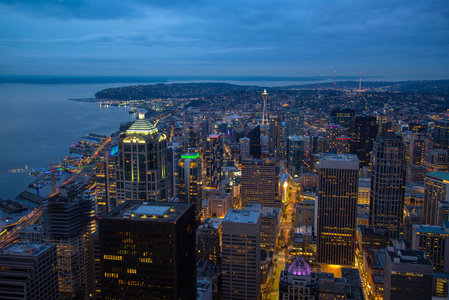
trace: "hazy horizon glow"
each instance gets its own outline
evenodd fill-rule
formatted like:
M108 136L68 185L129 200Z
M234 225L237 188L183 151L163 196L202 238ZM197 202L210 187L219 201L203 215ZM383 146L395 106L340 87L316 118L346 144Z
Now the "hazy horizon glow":
M316 76L319 72L327 77L337 72L337 76L356 76L361 70L365 76L449 76L449 6L444 0L426 1L385 0L379 1L358 0L332 1L267 1L242 1L194 0L190 1L98 0L57 1L53 0L0 0L1 19L0 24L0 75L125 76Z

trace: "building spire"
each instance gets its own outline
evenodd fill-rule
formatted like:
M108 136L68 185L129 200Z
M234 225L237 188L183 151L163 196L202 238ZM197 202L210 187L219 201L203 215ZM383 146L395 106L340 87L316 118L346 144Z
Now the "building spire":
M262 92L263 102L263 112L262 121L262 125L269 124L268 122L267 109L267 105L268 93L267 93L265 88L263 94Z

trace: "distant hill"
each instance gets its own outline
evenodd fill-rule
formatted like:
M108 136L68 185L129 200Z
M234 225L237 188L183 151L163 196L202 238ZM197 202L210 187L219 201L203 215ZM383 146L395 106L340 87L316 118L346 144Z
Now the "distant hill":
M260 90L260 87L250 86L246 86L223 83L174 83L172 84L164 84L144 85L130 86L106 89L96 93L95 96L98 99L107 99L122 100L137 99L178 98L199 98L212 96L223 95L239 91Z
M435 94L442 95L449 95L449 80L422 80L418 81L405 81L393 82L371 81L362 81L362 90L367 89L371 91L396 92L405 93ZM359 81L340 81L335 84L332 82L320 83L319 86L320 89L328 89L343 88L357 90L359 87ZM295 88L302 89L317 89L318 84L306 84L302 85L298 85L285 87L287 89Z

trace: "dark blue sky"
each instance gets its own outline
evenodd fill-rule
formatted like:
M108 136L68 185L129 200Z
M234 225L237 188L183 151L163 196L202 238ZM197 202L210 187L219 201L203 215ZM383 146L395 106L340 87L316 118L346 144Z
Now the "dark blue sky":
M154 76L315 76L319 72L325 76L337 71L337 75L357 75L361 71L368 76L436 75L449 77L449 0L368 0L280 0L276 1L258 0L248 1L216 0L43 0L0 0L0 75Z

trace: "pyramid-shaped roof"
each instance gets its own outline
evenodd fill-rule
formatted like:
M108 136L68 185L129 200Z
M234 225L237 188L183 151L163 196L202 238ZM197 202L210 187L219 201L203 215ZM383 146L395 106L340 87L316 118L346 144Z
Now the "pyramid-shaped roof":
M145 119L145 114L139 114L139 118L126 132L126 134L141 134L146 135L156 133L158 132L158 130L152 123Z
M300 254L292 263L289 267L289 273L293 275L300 275L309 276L311 273L311 269L307 262L305 260Z

